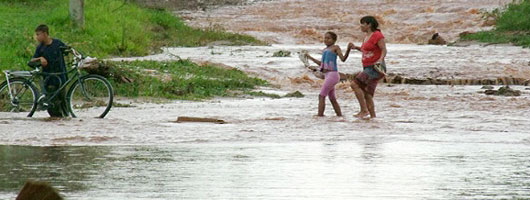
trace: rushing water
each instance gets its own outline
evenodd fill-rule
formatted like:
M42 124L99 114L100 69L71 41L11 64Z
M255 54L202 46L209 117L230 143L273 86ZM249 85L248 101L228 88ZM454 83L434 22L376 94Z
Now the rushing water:
M324 0L275 0L256 3L243 6L230 6L212 10L200 11L181 11L177 13L190 24L199 27L213 29L222 29L249 34L273 43L287 43L310 44L320 40L322 33L329 30L334 31L339 35L339 41L347 41L351 39L359 41L364 37L359 29L359 19L366 15L372 15L377 18L388 41L392 43L420 43L425 44L436 31L447 40L452 41L456 40L459 34L466 31L472 32L491 29L494 24L489 16L495 8L502 8L513 0L397 0L338 0L334 1Z
M511 86L523 93L518 97L486 96L480 86L418 85L401 85L379 84L375 97L377 118L372 120L362 120L352 117L359 107L347 83L337 84L338 99L345 117L335 117L329 102L323 118L315 118L319 88L322 82L302 67L295 52L307 50L316 57L324 46L319 44L276 44L262 47L232 47L166 48L162 54L138 58L120 58L116 60L143 59L168 60L180 58L203 62L222 63L268 80L274 86L257 90L282 95L297 90L303 93L305 97L272 99L263 97L219 98L198 102L186 101L171 101L164 103L148 103L131 99L117 99L122 104L129 104L133 107L114 107L105 119L48 119L46 112L37 112L34 118L26 118L24 113L0 113L0 199L14 199L27 179L50 182L68 199L530 199L530 86ZM458 47L400 44L389 44L387 61L390 72L416 77L475 78L507 76L530 78L530 50L517 47L493 45ZM507 1L437 1L418 1L416 6L430 8L421 13L441 19L443 11L476 17L473 10L461 9L467 5L471 9L491 8ZM272 5L284 5L287 10L298 7L301 12L317 8L323 1L313 4L290 4L286 1L267 1L242 7L226 7L212 11L212 19L223 19L222 13L233 17L238 9L256 14L274 12L266 9ZM225 120L227 124L195 123L174 123L178 116L205 117ZM354 52L346 63L339 63L339 70L346 73L358 72L360 55ZM382 2L389 5L398 4L393 8L397 13L405 10L403 16L410 14L408 6L398 7L400 1L356 1L356 4L376 6ZM271 57L279 49L292 52L291 57ZM387 26L400 16L388 11ZM201 24L201 18L197 16L192 23ZM259 24L262 17L240 18L253 19ZM237 26L227 25L229 30L237 31ZM278 29L273 36L286 34ZM327 15L316 15L325 21ZM277 14L289 14L276 9ZM340 43L343 48L349 39Z

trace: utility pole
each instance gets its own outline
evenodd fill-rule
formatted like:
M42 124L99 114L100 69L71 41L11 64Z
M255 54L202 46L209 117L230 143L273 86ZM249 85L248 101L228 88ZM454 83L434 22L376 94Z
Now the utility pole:
M70 17L75 24L79 27L83 28L84 26L84 0L69 0L69 11Z

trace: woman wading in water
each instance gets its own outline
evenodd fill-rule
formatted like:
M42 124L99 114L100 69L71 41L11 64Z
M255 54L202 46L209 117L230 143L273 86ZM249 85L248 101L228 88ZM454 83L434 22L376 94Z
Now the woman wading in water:
M360 106L360 111L354 117L364 118L369 115L372 119L376 117L375 108L373 98L377 84L386 74L385 58L387 51L384 36L378 28L378 21L372 16L365 16L360 21L360 29L365 33L365 37L361 46L360 47L356 46L351 43L347 46L353 46L353 48L362 52L362 57L363 71L357 74L351 82L351 87L354 91Z

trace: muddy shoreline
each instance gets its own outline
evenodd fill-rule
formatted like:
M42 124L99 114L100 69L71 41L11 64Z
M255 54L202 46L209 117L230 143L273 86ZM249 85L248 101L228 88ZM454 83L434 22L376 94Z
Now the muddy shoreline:
M203 10L216 8L224 6L247 5L254 2L261 1L265 0L133 0L133 2L146 7L160 9L167 9L177 11L187 10L190 11Z
M462 79L433 78L412 77L408 77L399 75L390 74L382 80L384 83L401 84L427 85L521 85L526 86L530 85L530 79L524 78L504 77L492 78Z

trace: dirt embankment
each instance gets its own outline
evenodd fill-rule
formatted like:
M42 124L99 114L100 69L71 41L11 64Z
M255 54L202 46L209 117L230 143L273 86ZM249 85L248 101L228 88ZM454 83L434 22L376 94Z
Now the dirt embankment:
M248 2L247 0L133 0L135 3L152 8L166 9L177 10L205 10L206 8L219 6L230 5L241 5Z

